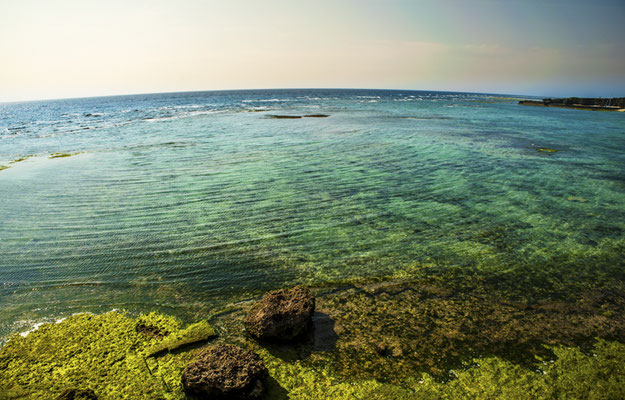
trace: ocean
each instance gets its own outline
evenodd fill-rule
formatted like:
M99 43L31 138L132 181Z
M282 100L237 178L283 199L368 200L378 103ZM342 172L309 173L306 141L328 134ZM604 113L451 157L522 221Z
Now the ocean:
M399 279L454 270L457 277L474 276L518 282L520 290L575 281L581 285L623 277L625 259L625 114L520 106L516 96L421 91L301 89L169 93L0 104L0 337L80 312L100 313L119 308L134 313L158 310L190 320L269 290L300 284L330 287L361 279Z

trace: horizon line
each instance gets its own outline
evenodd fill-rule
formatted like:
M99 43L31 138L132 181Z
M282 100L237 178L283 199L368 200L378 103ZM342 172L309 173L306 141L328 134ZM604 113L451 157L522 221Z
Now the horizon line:
M219 89L197 90L168 91L160 92L125 93L74 97L56 97L18 100L0 101L0 104L9 104L24 103L44 101L73 100L131 96L174 94L202 93L213 92L269 91L273 90L277 91L296 90L347 90L380 91L404 91L425 92L456 93L486 95L524 96L529 97L545 98L545 96L527 94L483 92L443 90L421 89L374 88L337 87L285 87L281 88L260 88L238 89Z

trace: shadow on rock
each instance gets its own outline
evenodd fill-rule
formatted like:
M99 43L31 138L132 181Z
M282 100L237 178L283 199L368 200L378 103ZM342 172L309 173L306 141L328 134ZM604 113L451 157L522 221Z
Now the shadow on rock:
M335 321L331 319L329 315L321 312L315 312L312 318L313 322L312 339L312 351L331 351L335 349L338 336L334 329L335 325Z
M315 312L312 317L312 329L307 330L305 333L288 342L272 340L256 340L274 356L286 362L292 362L308 358L312 352L329 352L335 350L338 337L335 331L335 321L327 314L320 312Z
M265 385L265 392L262 399L267 400L287 400L289 399L288 395L288 391L281 386L273 377L267 376L264 381Z

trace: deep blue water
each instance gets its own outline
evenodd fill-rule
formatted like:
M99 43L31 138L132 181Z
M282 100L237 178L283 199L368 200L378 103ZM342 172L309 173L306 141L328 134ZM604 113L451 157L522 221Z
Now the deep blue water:
M261 290L299 283L314 284L377 276L408 276L419 269L458 267L486 273L537 268L555 263L569 269L601 259L622 267L625 238L625 113L598 112L519 106L516 99L495 95L410 91L348 90L261 90L157 94L0 104L0 166L9 167L0 171L0 336L39 321L83 311L106 311L116 307L139 312L159 308L176 314L194 316ZM269 115L301 115L325 113L328 118L274 119Z

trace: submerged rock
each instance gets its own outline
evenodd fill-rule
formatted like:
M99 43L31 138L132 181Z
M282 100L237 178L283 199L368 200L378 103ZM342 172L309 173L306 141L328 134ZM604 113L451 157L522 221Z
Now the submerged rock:
M57 398L57 400L97 400L97 397L92 389L67 389L62 392Z
M553 153L557 152L558 150L550 148L544 147L536 147L536 149L538 152L542 152Z
M260 339L272 339L289 341L297 337L310 328L315 307L315 300L309 289L298 286L294 288L274 291L267 294L252 307L244 320L245 327L250 334Z
M303 116L291 115L267 115L268 118L279 119L301 119L302 117Z
M205 351L192 363L185 368L182 375L182 382L186 392L204 399L252 399L259 398L264 390L262 380L267 374L267 370L257 354L234 345L220 344L211 347Z

